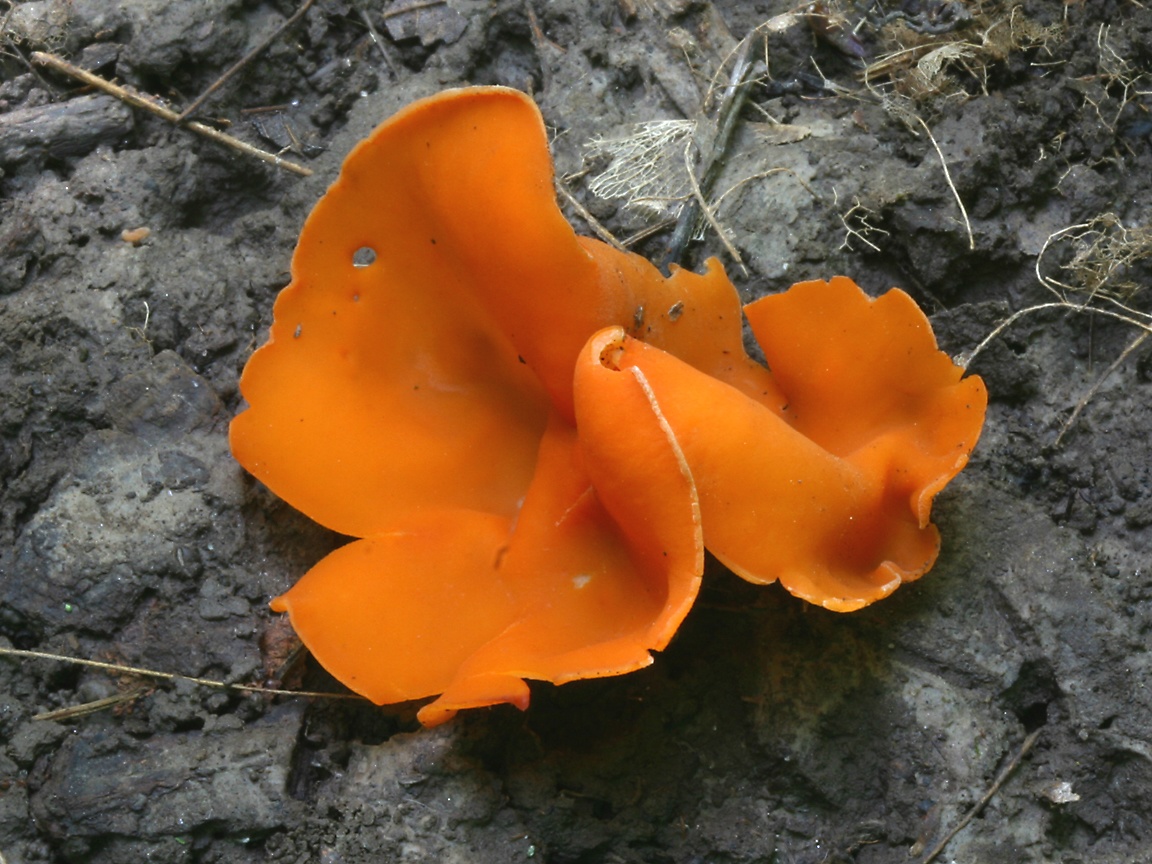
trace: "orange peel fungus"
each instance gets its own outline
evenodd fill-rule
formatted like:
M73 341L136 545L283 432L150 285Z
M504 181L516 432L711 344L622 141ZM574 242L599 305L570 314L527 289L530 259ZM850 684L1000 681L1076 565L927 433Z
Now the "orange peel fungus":
M986 390L938 350L926 317L899 289L872 300L848 279L802 283L744 308L769 368L746 356L738 295L715 259L701 275L677 269L667 278L642 258L574 234L556 205L545 128L534 102L514 89L479 87L444 92L403 109L355 148L304 226L293 261L291 283L277 298L270 340L251 357L240 382L248 406L230 425L231 448L239 462L285 501L335 531L358 538L326 557L275 601L319 662L346 685L379 704L438 696L418 712L426 726L445 721L460 709L507 702L526 708L529 678L559 683L641 669L672 637L699 590L705 546L743 579L780 584L797 596L836 611L859 609L930 569L940 538L929 517L932 499L964 466L983 425Z

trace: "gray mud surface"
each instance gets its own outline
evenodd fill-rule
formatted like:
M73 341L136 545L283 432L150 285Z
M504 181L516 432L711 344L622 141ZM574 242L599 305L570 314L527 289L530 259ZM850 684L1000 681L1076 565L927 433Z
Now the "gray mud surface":
M1123 353L1145 331L1105 315L1121 308L1101 292L1152 284L1152 8L1132 0L842 4L849 26L773 18L791 8L779 0L452 0L445 4L320 2L199 112L243 139L313 168L307 180L264 164L26 63L32 50L52 51L180 109L296 9L281 0L7 0L0 13L0 645L217 679L339 691L313 663L281 672L288 632L266 604L340 541L254 484L229 456L225 428L239 407L238 373L267 330L300 225L354 143L403 104L451 85L494 82L529 90L541 105L570 192L621 238L658 223L662 215L592 191L613 158L585 144L635 135L634 123L716 116L702 97L738 40L766 22L769 77L752 88L715 194L754 176L725 199L717 214L747 268L736 266L711 230L687 249L690 267L718 253L746 298L844 272L873 293L900 284L928 311L946 351L968 353L1013 311L1056 300L1036 273L1097 295L1067 294L1096 312L1055 308L1021 317L973 360L992 394L986 429L969 467L936 501L945 550L929 576L862 612L837 616L710 567L704 593L669 649L639 674L534 690L528 713L501 705L422 732L410 706L256 695L19 657L0 657L0 857L16 862L469 862L793 864L920 861L1031 741L1012 774L937 860L973 862L1152 862L1152 340ZM90 714L44 720L35 715L121 695L123 701ZM897 49L905 52L866 87L859 67ZM1137 321L1151 309L1147 287L1124 300ZM664 188L676 194L676 161L665 154ZM971 244L940 156L971 221ZM668 231L637 244L656 258ZM1104 380L1059 442L1074 407ZM134 245L121 232L147 227L151 233Z

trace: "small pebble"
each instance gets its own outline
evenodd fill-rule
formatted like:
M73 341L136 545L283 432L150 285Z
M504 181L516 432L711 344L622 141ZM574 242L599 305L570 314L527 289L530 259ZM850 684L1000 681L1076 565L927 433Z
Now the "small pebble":
M120 235L122 240L135 246L139 246L143 241L149 237L151 233L151 229L146 227L140 227L133 229L124 229Z

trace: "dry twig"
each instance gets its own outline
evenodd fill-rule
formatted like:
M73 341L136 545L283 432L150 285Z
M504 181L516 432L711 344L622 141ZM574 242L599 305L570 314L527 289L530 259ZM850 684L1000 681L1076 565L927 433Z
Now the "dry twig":
M330 693L313 691L299 691L264 687L256 685L230 684L225 682L138 667L79 658L45 652L10 648L0 646L0 656L46 660L73 664L120 674L132 675L170 681L185 680L197 685L227 690L269 695L297 696L361 700L365 698L355 694Z
M662 263L665 268L672 263L678 263L695 229L697 218L702 206L706 217L718 232L723 243L737 261L741 260L723 233L719 231L714 218L708 211L704 196L710 191L720 173L723 155L730 144L748 94L748 77L753 68L753 58L756 42L754 33L746 37L736 57L718 113L717 130L709 153L705 153L698 183L693 171L689 170L689 178L695 194L681 208L676 227L670 240Z
M589 211L569 190L558 177L554 182L555 187L559 193L565 200L584 220L599 238L620 251L627 251L622 243Z
M139 94L128 90L76 66L55 55L42 52L33 52L31 56L35 64L53 69L91 86L95 87L131 105L145 110L175 125L181 126L235 150L301 176L312 176L313 170L285 159L273 153L261 150L236 138L197 121L180 122L180 115Z
M389 10L382 13L380 17L385 20L391 18L396 17L420 10L437 6L446 5L447 0L425 0L422 2L412 3L402 7Z
M71 719L100 711L121 704L133 701L148 692L150 688L142 686L134 688L128 692L82 704L40 713L32 716L31 720L49 720L54 721Z
M305 0L298 10L281 24L277 29L244 56L225 72L178 115L178 122L184 122L191 115L221 87L259 55L283 33L299 21L313 4L316 0Z
M741 267L747 275L743 260L738 251L731 243L704 196L704 192L692 169L691 155L692 151L692 143L690 139L686 144L684 152L684 160L687 171L687 176L692 189L693 198L684 204L680 222L677 226L677 232L681 224L685 223L683 212L698 211L708 223L718 237L728 253ZM675 263L675 259L670 257L666 263ZM691 228L695 225L694 217L691 221ZM696 208L690 207L695 202ZM675 258L680 258L678 253Z
M1019 764L1022 759L1032 748L1043 729L1037 729L1030 733L1017 751L997 776L992 784L981 798L964 816L929 852L921 861L921 864L930 864L943 850L954 837L975 818L995 795Z
M396 66L393 62L385 46L385 41L374 25L369 14L364 9L358 9L360 16L368 32L369 37L383 58L390 74L395 77L397 73Z

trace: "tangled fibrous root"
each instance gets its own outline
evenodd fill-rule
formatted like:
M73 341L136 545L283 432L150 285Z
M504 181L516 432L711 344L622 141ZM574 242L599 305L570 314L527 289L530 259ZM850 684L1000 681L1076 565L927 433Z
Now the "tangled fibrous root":
M1052 445L1059 446L1082 412L1107 380L1152 334L1152 315L1135 307L1134 302L1145 286L1138 276L1137 270L1152 259L1152 226L1125 226L1114 213L1104 213L1086 222L1065 227L1048 236L1037 258L1035 272L1039 283L1056 297L1054 301L1023 308L1002 322L970 352L956 359L959 365L966 367L999 335L1021 318L1045 310L1054 309L1105 316L1137 328L1139 332L1078 401L1060 429ZM1060 249L1067 263L1048 265Z

